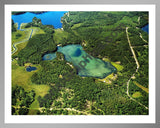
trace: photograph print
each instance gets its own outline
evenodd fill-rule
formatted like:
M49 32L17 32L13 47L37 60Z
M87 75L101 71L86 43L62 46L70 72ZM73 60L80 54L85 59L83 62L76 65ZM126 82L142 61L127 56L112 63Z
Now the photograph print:
M12 11L11 18L11 71L11 115L149 115L149 51L149 12L147 11Z

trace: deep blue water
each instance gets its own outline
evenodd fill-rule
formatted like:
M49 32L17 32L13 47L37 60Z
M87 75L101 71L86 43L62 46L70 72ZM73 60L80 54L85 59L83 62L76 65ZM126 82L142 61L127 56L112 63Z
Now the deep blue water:
M148 33L149 33L149 24L148 24L142 28L142 30Z
M26 71L30 72L33 71L38 69L36 67L32 67L30 66L26 68Z
M81 52L80 48L77 48L75 52L74 51L73 56L77 57L81 55L82 52Z
M28 23L33 21L31 20L35 17L39 18L40 19L41 19L43 25L53 25L55 29L56 27L56 29L58 28L62 28L61 18L67 11L50 11L48 12L43 13L39 14L36 14L28 12L24 13L25 14L16 15L12 15L12 20L13 18L14 23L18 23L18 29L20 29L20 24L23 23Z

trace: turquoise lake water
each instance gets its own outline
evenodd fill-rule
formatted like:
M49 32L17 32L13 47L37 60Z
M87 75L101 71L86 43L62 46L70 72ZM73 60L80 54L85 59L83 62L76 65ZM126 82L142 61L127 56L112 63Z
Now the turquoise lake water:
M58 47L58 50L56 51L60 52L64 54L65 58L68 62L72 62L74 67L77 69L78 73L79 76L88 77L104 78L113 72L116 72L117 70L111 63L103 61L102 60L89 55L89 54L84 51L81 45L69 45L62 47ZM56 58L56 53L48 53L50 54L45 54L42 59L45 60L52 60Z
M43 13L39 14L38 14L27 12L23 14L17 15L12 15L12 20L13 18L14 23L18 23L18 29L20 29L20 24L23 23L28 23L33 21L31 20L35 17L39 18L40 19L41 19L43 25L53 25L55 29L56 28L62 28L61 18L67 11L50 11L48 12Z

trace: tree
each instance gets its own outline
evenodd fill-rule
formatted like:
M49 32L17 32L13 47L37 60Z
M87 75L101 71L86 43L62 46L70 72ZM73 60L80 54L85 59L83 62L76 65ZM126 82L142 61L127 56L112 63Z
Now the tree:
M15 26L15 24L13 20L12 21L12 32L16 32L17 30Z

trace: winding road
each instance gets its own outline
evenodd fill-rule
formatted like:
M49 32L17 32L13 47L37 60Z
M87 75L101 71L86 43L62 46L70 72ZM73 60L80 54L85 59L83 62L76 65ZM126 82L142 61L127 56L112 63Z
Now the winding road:
M129 91L129 85L130 81L134 76L135 78L135 73L137 73L140 66L134 51L132 45L131 45L128 33L128 28L130 27L126 27L126 32L127 38L129 45L130 48L136 63L137 67L135 72L130 78L127 82L127 92L126 92L128 97L132 100L134 101L145 108L146 109L148 109L148 107L144 105L130 96Z
M144 42L149 43L143 38L141 33L138 34L140 34L140 37Z
M61 109L65 110L72 111L80 113L83 113L85 115L92 115L88 112L82 111L77 110L73 108L51 108L49 109L50 111L55 110L63 110ZM45 109L45 107L37 108L32 108L24 106L22 108L26 108L32 110L40 110L38 111L43 112L43 109ZM20 106L16 106L12 105L12 108L13 106L16 110L17 108L20 109L21 107Z
M31 33L28 39L25 39L21 41L14 43L13 46L14 50L12 51L12 55L17 52L18 48L15 46L17 45L25 42L31 39L33 31L33 29L19 29L22 31L31 30Z

